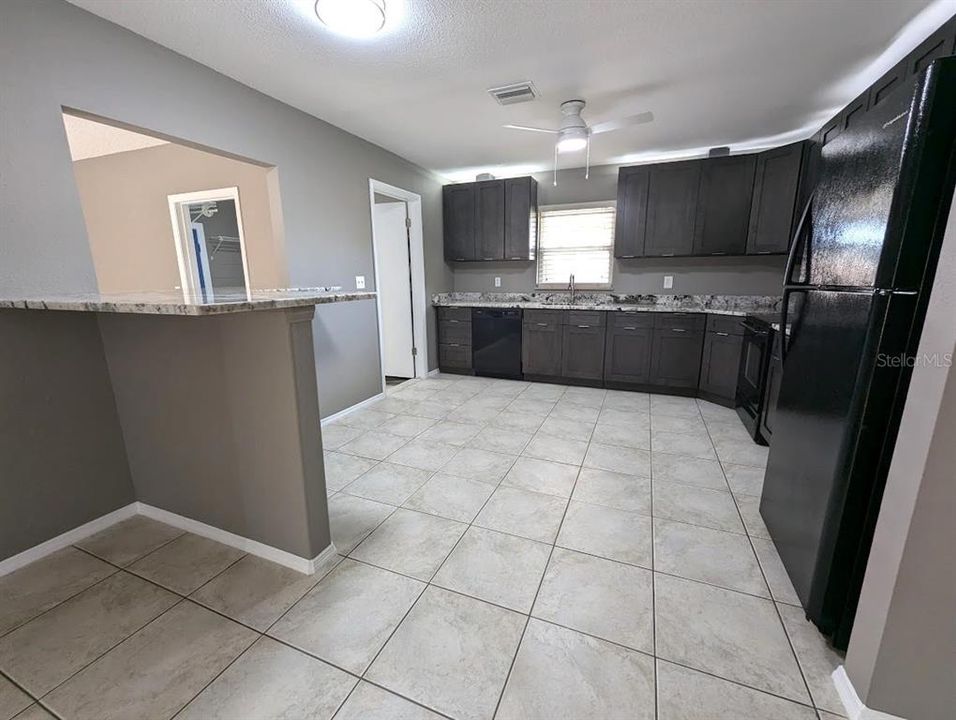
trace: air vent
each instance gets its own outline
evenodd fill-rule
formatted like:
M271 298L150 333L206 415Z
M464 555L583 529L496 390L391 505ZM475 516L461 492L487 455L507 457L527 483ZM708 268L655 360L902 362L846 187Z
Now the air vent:
M720 146L718 147L714 147L709 150L708 157L722 157L730 155L730 146Z
M530 101L537 97L537 92L530 80L525 82L519 83L489 89L488 91L497 101L500 105L507 105L520 103Z

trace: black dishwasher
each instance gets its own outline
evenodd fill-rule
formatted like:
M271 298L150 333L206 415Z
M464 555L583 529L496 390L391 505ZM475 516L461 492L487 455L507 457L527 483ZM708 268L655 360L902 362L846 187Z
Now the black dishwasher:
M476 375L518 379L522 378L521 367L521 353L522 321L520 309L473 308L472 315L473 370Z

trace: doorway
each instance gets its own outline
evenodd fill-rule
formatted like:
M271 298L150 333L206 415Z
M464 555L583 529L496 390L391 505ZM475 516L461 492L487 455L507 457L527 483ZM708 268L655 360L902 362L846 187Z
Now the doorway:
M227 297L248 296L248 274L238 190L234 187L167 196L184 296L208 302Z
M388 383L394 384L402 379L421 377L427 374L427 359L425 349L425 316L426 312L421 207L421 199L419 195L370 178L370 202L375 281L377 300L383 393Z

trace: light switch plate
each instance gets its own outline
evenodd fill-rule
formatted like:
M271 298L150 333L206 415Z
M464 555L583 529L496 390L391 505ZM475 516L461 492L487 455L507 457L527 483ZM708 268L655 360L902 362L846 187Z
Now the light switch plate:
M663 278L663 289L673 289L673 275L665 275Z
M356 288L361 290L366 288L365 280L365 276L356 276L355 279Z
M499 288L501 287L501 278L497 276L495 277L494 278L494 287Z

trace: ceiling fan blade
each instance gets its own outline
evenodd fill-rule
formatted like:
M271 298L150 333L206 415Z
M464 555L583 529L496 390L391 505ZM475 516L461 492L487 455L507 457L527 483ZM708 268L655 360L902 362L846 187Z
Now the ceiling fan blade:
M607 121L590 126L590 130L591 134L598 134L612 131L632 126L648 123L654 121L654 114L651 112L645 112L639 114L615 120Z
M557 134L559 132L556 130L521 125L511 124L507 124L502 127L512 129L545 133L553 134Z

